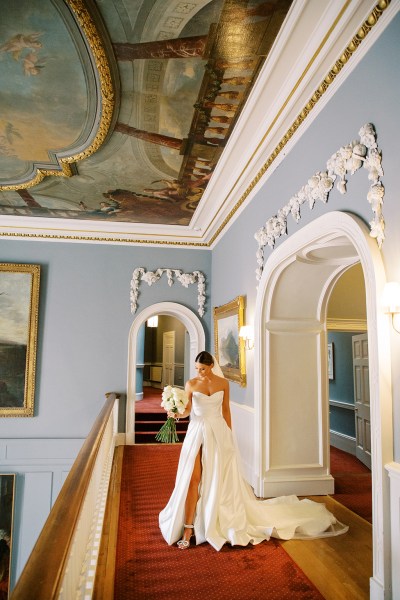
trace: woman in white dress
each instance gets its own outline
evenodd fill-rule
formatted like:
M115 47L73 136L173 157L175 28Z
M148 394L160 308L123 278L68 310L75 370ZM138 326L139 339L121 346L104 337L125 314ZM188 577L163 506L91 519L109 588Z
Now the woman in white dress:
M182 446L174 489L168 503L159 516L160 529L164 538L170 545L176 543L180 549L188 549L192 536L198 545L206 541L219 551L225 543L236 545L258 544L272 536L281 539L326 537L344 533L349 529L336 520L323 504L306 499L300 500L295 496L287 496L261 501L256 498L251 488L241 475L238 457L231 430L231 418L229 402L229 384L212 355L204 351L196 357L197 376L187 382L185 387L189 400L184 415L169 412L168 416L181 418L190 414L190 423Z

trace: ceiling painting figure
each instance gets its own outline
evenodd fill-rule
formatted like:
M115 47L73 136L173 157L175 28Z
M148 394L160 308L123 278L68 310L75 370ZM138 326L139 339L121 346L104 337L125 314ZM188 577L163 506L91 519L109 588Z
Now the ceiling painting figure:
M8 91L0 101L0 215L175 225L189 225L247 99L259 71L290 8L291 0L264 2L260 0L172 0L166 4L161 0L132 0L123 9L117 0L99 3L95 14L93 5L82 0L21 0L17 3L0 0L2 15L0 26L0 74Z

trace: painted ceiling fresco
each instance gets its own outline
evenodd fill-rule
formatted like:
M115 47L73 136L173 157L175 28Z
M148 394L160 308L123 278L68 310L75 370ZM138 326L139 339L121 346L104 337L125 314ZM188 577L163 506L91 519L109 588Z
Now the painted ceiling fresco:
M79 0L0 0L0 77L3 85L0 100L0 215L176 225L188 225L214 171L261 67L287 14L291 0L264 2L260 0L98 0L96 4Z

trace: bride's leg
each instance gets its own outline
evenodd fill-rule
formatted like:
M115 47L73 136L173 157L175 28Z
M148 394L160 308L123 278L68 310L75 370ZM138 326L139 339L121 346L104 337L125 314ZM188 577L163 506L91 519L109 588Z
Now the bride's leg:
M201 457L202 449L201 446L196 457L186 499L185 506L185 524L193 525L196 507L199 496L199 485L201 480L202 470ZM193 528L185 528L182 539L188 541L193 533Z

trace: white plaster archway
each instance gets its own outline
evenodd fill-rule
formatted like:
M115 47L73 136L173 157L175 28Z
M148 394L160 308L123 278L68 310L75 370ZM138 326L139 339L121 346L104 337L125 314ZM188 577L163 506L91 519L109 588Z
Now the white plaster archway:
M393 459L393 439L389 321L379 308L380 298L386 280L381 254L363 221L352 215L341 212L329 212L298 231L272 253L266 263L257 298L255 322L255 471L256 491L259 496L273 496L291 493L302 495L324 494L333 492L333 481L329 472L329 440L326 311L330 293L339 276L351 265L360 261L365 277L369 352L373 489L373 576L371 580L371 598L388 598L390 593L390 543L388 478L384 466Z
M199 319L196 314L186 307L180 304L171 302L161 302L150 306L142 310L135 318L133 322L129 333L128 350L128 370L127 393L126 420L126 444L134 444L135 409L136 389L136 355L137 337L139 329L151 316L158 315L163 315L172 316L180 320L184 325L189 334L190 342L190 377L195 376L195 369L194 365L197 354L205 348L205 335L203 327Z

